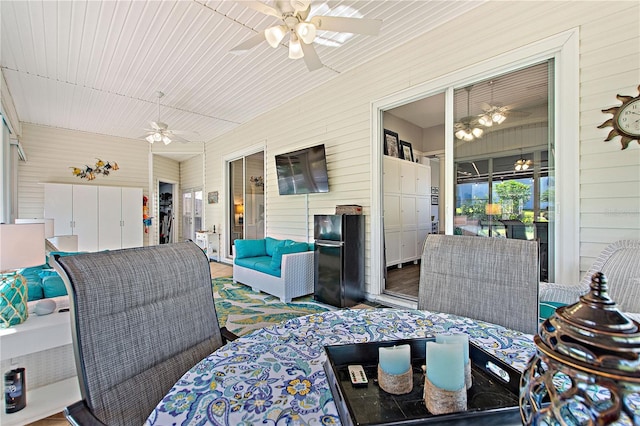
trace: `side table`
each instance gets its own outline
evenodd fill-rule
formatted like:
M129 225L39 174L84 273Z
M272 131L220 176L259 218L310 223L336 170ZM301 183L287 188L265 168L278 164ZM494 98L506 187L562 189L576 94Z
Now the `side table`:
M211 260L218 262L220 261L220 235L219 233L204 231L197 231L196 234L196 242L207 255L210 261Z
M62 411L64 407L81 399L77 376L75 376L75 361L71 351L72 342L69 312L60 312L42 316L30 315L25 322L16 326L0 330L0 358L3 368L3 374L13 366L26 367L27 391L26 407L18 412L9 414L5 413L5 402L3 396L0 410L0 422L3 426L22 425L30 423ZM33 388L29 385L29 381L36 382L35 378L29 375L38 374L33 370L41 370L45 371L50 368L56 368L71 372L72 376L46 383L41 386ZM46 359L46 365L38 364L36 368L28 364L35 359L39 363L41 359ZM64 353L63 359L55 359L54 354Z

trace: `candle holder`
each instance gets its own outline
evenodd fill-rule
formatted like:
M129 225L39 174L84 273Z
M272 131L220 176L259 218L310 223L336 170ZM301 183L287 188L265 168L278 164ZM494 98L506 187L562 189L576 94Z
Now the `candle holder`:
M608 424L637 424L640 401L640 324L621 313L609 296L606 277L601 272L593 275L589 293L583 295L577 303L560 308L540 326L538 334L533 337L538 351L531 359L521 378L519 403L522 421L525 425L558 424L603 425Z
M378 383L380 388L386 392L395 395L400 395L410 393L413 388L413 372L411 368L406 372L398 375L385 372L378 363Z
M467 389L465 385L458 390L454 391L450 391L437 387L431 382L426 374L425 375L424 393L423 395L425 405L429 412L435 415L458 412L467 410Z

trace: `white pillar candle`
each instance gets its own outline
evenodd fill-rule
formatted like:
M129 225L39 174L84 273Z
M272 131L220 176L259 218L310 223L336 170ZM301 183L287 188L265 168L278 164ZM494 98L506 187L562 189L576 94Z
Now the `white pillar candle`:
M449 391L457 391L465 386L463 351L462 343L446 343L426 342L426 360L427 376L433 385L439 388Z
M397 375L406 373L410 368L410 345L398 345L400 346L386 347L379 347L379 364L381 369L388 374Z
M434 340L438 343L461 343L463 348L463 360L466 365L469 361L469 342L468 335L463 333L457 333L455 334L436 334L436 339Z

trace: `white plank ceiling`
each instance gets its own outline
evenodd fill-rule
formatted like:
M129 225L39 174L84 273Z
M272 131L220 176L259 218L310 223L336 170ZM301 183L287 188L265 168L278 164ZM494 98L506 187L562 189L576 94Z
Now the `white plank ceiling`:
M436 1L430 0L344 1L312 2L312 11L331 9L335 14L347 7L357 10L362 17L383 20L382 30L378 36L355 35L338 48L314 44L325 67L313 72L308 72L303 60L289 60L286 42L274 50L265 42L243 55L234 55L228 52L234 46L269 27L281 23L278 19L258 13L237 1L182 0L178 1L99 1L1 0L0 4L1 24L1 67L21 122L131 138L140 138L151 121L158 120L156 90L166 93L161 100L160 117L170 128L197 132L199 136L191 140L208 141L227 132L261 114L371 59L480 5L483 1ZM336 33L324 33L333 38Z

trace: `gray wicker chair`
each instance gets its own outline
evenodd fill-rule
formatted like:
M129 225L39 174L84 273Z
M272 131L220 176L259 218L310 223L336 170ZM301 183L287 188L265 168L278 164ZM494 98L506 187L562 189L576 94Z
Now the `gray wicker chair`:
M83 400L65 409L66 418L73 424L141 425L157 404L186 371L223 344L214 304L209 263L203 251L192 242L181 243L84 254L55 258L55 267L66 282L71 304L73 341L81 393Z
M538 312L539 258L537 242L511 239L429 234L425 242L422 257L419 288L418 309L450 313L493 323L534 335L538 328Z
M597 272L603 272L607 278L610 298L617 303L619 309L640 322L640 240L619 240L607 246L597 258L582 278L580 282L571 284L551 283L541 283L540 292L540 300L544 301L571 304L577 302L580 296L588 292L592 276Z

